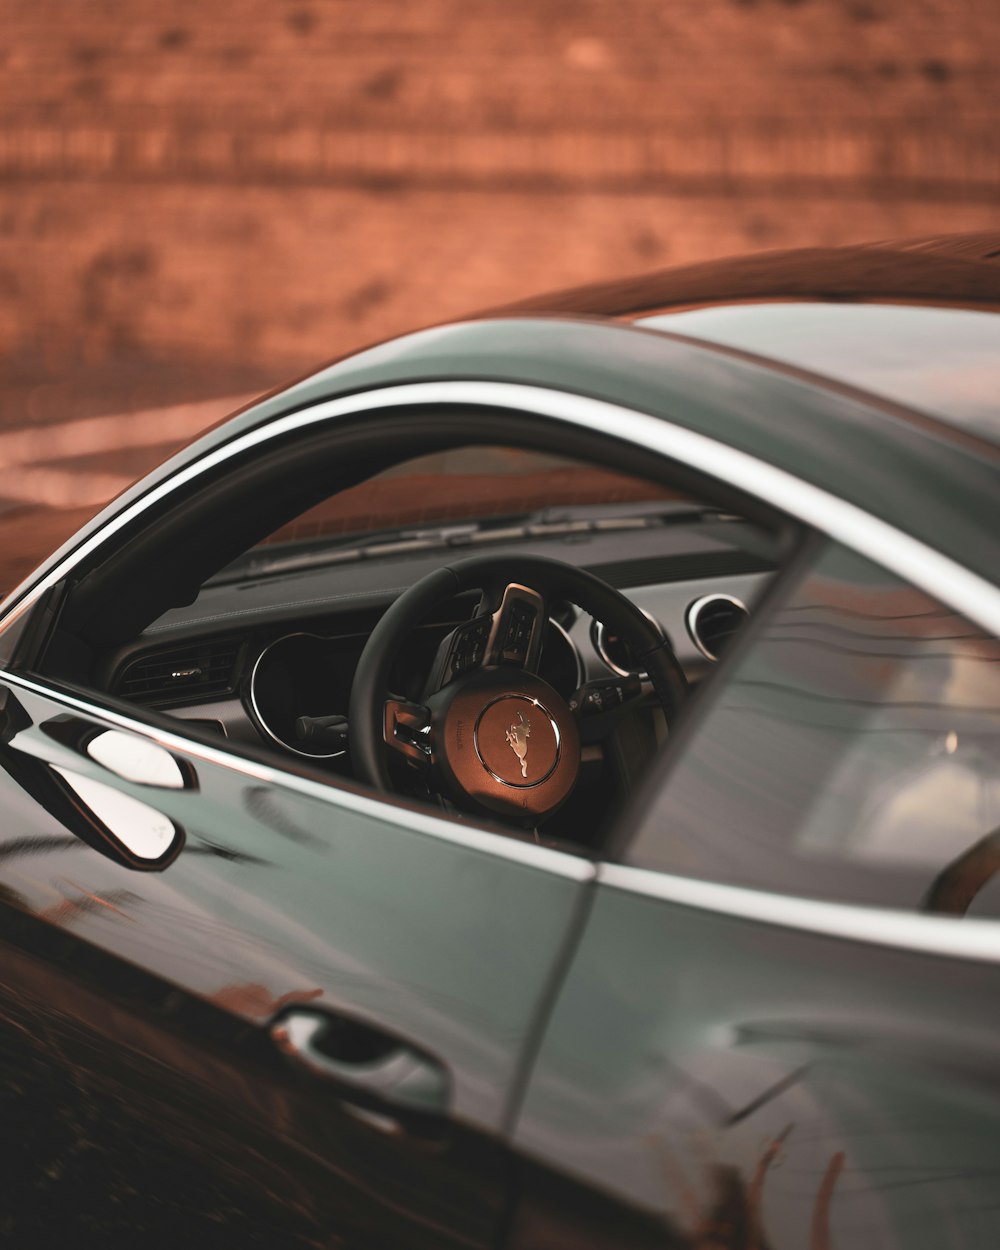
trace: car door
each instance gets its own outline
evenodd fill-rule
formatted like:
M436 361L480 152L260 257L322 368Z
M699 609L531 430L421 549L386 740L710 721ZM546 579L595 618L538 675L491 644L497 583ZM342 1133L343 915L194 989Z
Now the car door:
M442 819L431 812L333 787L190 737L176 721L139 720L38 678L4 672L0 783L0 1036L5 1066L4 1156L10 1163L5 1235L20 1244L64 1236L75 1244L175 1244L180 1236L223 1245L490 1246L507 1199L508 1175L500 1136L541 1006L572 930L591 865L584 860ZM116 829L124 838L152 838L152 860L107 851Z
M545 1034L515 1129L524 1186L511 1247L663 1246L902 1250L996 1245L1000 1237L1000 1088L996 1080L1000 1027L1000 644L936 599L835 543L819 542L785 573L698 699L661 772L599 870L590 914Z

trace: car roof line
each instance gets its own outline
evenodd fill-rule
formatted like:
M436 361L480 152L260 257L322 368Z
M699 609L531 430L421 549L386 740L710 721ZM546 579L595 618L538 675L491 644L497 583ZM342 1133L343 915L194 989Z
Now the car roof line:
M966 428L944 420L930 412L913 408L898 400L842 380L835 376L746 349L680 331L632 322L629 327L639 333L648 333L720 353L836 394L874 410L885 416L902 420L971 452L978 457L993 459L1000 463L1000 443Z
M627 318L677 307L787 297L844 301L878 299L949 300L966 307L1000 308L1000 266L994 261L1000 246L1000 231L930 239L901 239L858 245L772 249L727 256L546 292L474 314L478 318L565 312Z
M602 433L611 428L626 442L647 448L766 503L838 541L925 590L991 633L1000 637L1000 589L966 566L858 505L742 449L668 419L576 393L509 382L458 380L402 384L331 399L252 427L182 467L122 507L49 566L36 581L23 584L0 605L0 633L6 632L27 608L126 525L181 486L222 465L227 459L307 426L380 408L425 406L429 404L516 409Z

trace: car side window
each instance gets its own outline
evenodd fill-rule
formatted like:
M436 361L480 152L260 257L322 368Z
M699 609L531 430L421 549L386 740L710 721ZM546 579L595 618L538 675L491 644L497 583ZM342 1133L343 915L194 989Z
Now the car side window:
M831 544L775 590L766 613L693 717L687 735L625 853L629 863L662 871L801 896L956 914L1000 916L1000 643L926 594L845 548Z

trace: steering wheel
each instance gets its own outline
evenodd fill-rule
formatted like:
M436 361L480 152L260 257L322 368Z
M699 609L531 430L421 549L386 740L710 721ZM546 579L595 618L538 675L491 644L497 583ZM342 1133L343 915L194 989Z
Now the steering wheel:
M537 672L552 599L568 600L621 634L650 679L669 726L685 694L686 681L668 640L630 600L596 576L561 561L534 556L474 555L432 572L401 593L371 632L356 668L349 705L348 740L355 776L384 793L394 789L387 758L395 752L422 773L429 788L461 808L499 813L517 824L535 825L555 811L571 793L580 768L580 716L631 702L641 690L637 679L611 679L582 687L568 703ZM462 592L476 589L482 592L477 614L451 632L440 646L419 704L388 695L389 670L402 643L433 608Z

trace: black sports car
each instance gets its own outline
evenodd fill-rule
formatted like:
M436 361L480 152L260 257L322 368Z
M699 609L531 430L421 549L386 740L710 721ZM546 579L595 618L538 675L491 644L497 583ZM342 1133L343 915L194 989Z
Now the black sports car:
M767 257L571 293L385 343L329 367L221 423L118 498L9 596L0 612L0 1033L5 1184L0 1229L12 1245L247 1246L842 1249L984 1247L1000 1243L1000 536L1000 270L981 252L886 248Z

